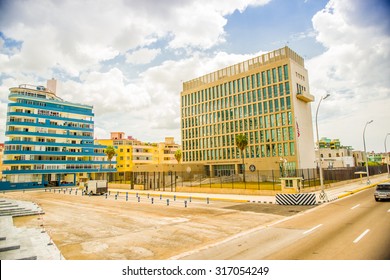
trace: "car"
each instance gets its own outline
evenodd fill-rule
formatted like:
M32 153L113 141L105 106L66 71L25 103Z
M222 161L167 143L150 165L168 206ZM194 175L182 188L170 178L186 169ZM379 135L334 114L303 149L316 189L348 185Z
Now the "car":
M374 195L375 200L377 201L386 199L390 199L390 183L381 183L377 185Z

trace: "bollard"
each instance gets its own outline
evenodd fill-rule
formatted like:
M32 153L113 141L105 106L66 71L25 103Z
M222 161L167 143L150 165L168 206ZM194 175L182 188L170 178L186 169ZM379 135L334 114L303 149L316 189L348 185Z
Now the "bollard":
M116 201L118 196L118 195L116 193L115 198Z
M190 203L192 201L192 197L190 195L189 200Z
M162 199L162 195L160 193L160 201Z
M87 195L90 197L91 196L91 192Z
M82 196L84 196L84 192L82 190Z
M139 197L138 194L139 193L136 193L136 197Z
M76 188L75 195L77 195L78 190Z
M66 190L64 190L64 195L66 192Z
M187 208L187 201L184 201L185 208Z
M151 198L151 204L154 204L154 198Z
M169 206L169 199L167 199L167 206Z
M119 190L117 193L117 196L119 196Z
M105 197L107 200L107 195L108 195L106 192Z
M128 196L126 194L126 201L128 201Z
M209 204L209 198L207 196L207 204Z
M174 201L176 201L176 195L174 195Z
M140 202L140 197L138 197L138 202Z

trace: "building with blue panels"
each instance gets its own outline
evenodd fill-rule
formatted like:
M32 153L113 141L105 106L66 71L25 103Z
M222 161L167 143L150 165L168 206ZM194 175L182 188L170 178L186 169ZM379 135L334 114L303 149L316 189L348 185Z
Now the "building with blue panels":
M46 88L42 86L22 85L10 88L5 137L9 139L4 143L3 174L3 181L9 182L11 186L22 185L26 187L37 186L55 186L74 185L92 179L105 179L108 173L116 171L115 160L109 162L104 151L106 146L94 143L94 115L92 106L64 101L56 95L56 81L53 79L48 81Z

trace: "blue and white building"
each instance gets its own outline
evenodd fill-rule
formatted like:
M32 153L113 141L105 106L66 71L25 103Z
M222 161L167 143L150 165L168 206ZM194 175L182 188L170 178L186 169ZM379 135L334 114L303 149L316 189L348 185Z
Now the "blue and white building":
M47 87L28 85L10 88L6 127L6 136L8 140L4 143L4 154L3 163L4 167L2 183L8 182L13 186L23 185L27 187L76 185L91 179L105 179L108 173L116 171L115 164L115 157L111 163L104 152L106 146L94 143L94 115L92 106L64 101L56 95L56 79L48 80Z

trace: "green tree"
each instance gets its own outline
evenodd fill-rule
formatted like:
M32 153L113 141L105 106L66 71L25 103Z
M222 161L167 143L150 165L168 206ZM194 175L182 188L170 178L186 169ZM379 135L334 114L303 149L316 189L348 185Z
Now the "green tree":
M112 158L116 155L116 151L114 147L112 146L107 146L105 150L104 151L104 152L107 156L109 163L110 161L109 167L112 168L112 166L111 162Z
M248 144L248 140L245 134L238 134L235 139L236 141L236 145L239 150L240 148L242 160L243 176L243 180L245 184L245 173L244 160L245 156L244 151Z
M182 158L182 152L179 148L177 151L176 149L174 156L178 163L179 165Z

